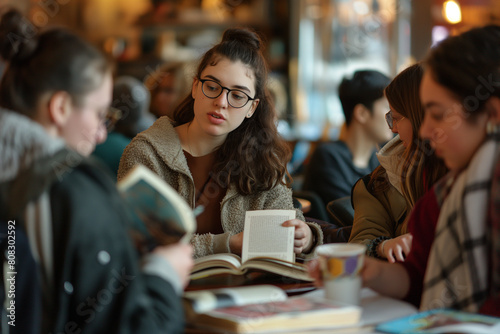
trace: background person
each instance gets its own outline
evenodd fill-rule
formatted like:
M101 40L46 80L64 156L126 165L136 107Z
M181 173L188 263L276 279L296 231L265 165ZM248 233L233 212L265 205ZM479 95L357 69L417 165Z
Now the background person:
M442 161L436 158L428 144L419 136L418 132L424 117L424 111L419 96L419 89L424 70L420 64L415 64L400 72L383 91L389 103L390 109L386 116L389 127L397 136L385 145L377 154L380 165L374 171L357 182L353 189L352 200L354 204L354 220L349 242L363 243L368 246L368 255L376 257L386 259L390 262L403 261L410 251L412 238L407 225L409 214L415 203L435 182L445 174L447 170Z
M149 109L152 114L158 118L163 116L167 116L172 119L174 110L191 90L191 86L193 74L190 68L192 66L187 62L170 62L162 65L154 72L147 77L144 82L145 86L149 89L151 97L151 101Z
M337 141L319 144L313 153L306 169L303 185L301 190L312 191L320 196L325 207L332 200L351 195L351 189L358 179L373 171L379 164L375 154L378 145L386 142L393 137L387 126L384 116L389 108L387 101L384 95L384 88L390 83L390 79L382 73L372 70L361 70L355 72L351 78L344 78L339 86L338 91L344 114L346 127Z
M148 91L141 81L131 76L120 76L114 80L112 106L115 112L112 116L116 118L116 122L104 142L97 145L92 155L98 158L107 165L116 176L123 151L130 142L138 133L143 131L153 124L154 120L149 117L148 111L150 103L150 96Z

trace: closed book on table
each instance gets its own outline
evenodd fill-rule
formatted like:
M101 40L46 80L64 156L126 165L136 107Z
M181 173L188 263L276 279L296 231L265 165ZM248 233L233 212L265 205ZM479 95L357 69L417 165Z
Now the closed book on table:
M346 305L333 302L320 298L314 298L303 296L287 298L279 294L271 295L268 300L276 300L265 302L239 305L212 309L206 312L198 314L189 312L188 321L190 325L199 328L215 331L239 333L284 332L288 333L296 331L331 328L352 327L359 325L361 316L361 308L357 306Z

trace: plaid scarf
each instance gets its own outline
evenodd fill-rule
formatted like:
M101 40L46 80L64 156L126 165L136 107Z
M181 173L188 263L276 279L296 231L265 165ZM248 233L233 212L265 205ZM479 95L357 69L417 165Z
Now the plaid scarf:
M494 276L489 271L488 266L494 264L498 270L498 257L492 253L499 244L498 235L498 224L495 229L491 223L491 213L487 214L491 202L495 197L498 202L498 192L490 197L490 190L498 191L498 185L492 189L492 176L495 170L495 164L499 165L499 141L494 139L489 139L480 147L467 168L458 175L449 174L439 181L434 188L440 209L440 213L435 232L435 239L431 248L425 275L421 306L421 310L445 307L477 312L481 306L493 291L489 287L498 287L500 283L498 275Z

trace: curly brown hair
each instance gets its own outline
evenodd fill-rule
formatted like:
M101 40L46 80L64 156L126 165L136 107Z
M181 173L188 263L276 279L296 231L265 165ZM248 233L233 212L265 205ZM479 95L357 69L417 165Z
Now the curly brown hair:
M229 133L225 141L218 149L216 155L216 163L213 170L213 178L221 187L227 187L230 183L235 185L240 194L247 195L269 190L278 184L288 185L289 174L286 165L291 157L291 152L289 147L279 134L276 125L276 112L267 88L267 64L261 49L261 40L255 32L244 28L233 28L225 30L221 42L206 52L197 68L196 77L201 78L201 74L206 67L215 65L223 57L233 62L240 61L253 70L255 77L255 99L259 99L260 101L252 117L246 118L238 128ZM179 125L191 122L194 118L194 100L190 93L174 111L174 121Z

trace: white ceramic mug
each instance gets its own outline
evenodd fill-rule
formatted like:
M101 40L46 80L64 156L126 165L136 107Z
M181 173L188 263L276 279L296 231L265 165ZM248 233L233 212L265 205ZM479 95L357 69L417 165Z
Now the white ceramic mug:
M324 283L325 297L330 300L336 301L347 304L356 305L360 305L360 295L362 283L360 275L360 271L363 265L366 248L364 245L349 243L334 243L332 244L327 244L317 247L316 252L318 256L322 278Z

